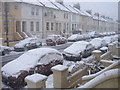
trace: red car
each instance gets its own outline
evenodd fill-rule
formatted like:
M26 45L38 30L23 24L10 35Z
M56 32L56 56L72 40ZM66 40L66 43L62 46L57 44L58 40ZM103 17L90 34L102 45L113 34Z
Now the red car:
M49 35L46 40L46 44L49 45L54 45L59 44L57 45L62 44L63 44L67 42L66 38L61 36L62 35Z

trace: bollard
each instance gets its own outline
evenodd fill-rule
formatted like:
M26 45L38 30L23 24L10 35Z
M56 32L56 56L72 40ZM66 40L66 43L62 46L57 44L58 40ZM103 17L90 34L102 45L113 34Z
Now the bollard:
M93 50L95 51L92 51L93 57L96 59L94 60L100 61L101 51L97 50Z
M116 55L118 58L119 60L120 58L120 47L117 46L116 49Z
M36 73L36 74L31 75L26 77L25 80L27 83L27 87L30 88L46 88L46 84L45 83L47 79L47 76L46 76L39 74Z
M116 53L116 44L109 44L108 47L109 51L111 51L112 55L115 55Z
M68 84L67 80L68 72L67 70L69 69L65 66L62 65L58 65L51 68L51 69L53 72L53 84L54 88L65 88L69 85Z

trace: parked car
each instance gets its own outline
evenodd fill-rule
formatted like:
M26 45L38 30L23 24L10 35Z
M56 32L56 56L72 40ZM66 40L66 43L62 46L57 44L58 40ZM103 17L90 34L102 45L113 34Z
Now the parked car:
M63 37L60 35L49 35L46 39L46 44L49 45L50 45L63 44L67 42L67 39Z
M91 38L95 38L99 37L99 33L96 32L96 31L92 31L87 34L89 34Z
M82 38L84 37L80 34L75 34L71 35L69 38L68 36L68 41L74 42L77 41L84 39Z
M107 45L113 42L112 41L112 40L110 36L105 36L107 37L103 37L103 40L105 40L107 44Z
M79 41L72 44L72 45L65 49L64 48L63 54L64 58L71 61L80 61L82 57L84 58L89 56L89 54L90 56L93 49L94 51L94 47L88 42L84 41Z
M12 50L12 48L5 46L0 46L0 56L2 56L6 54L9 54Z
M22 40L14 46L14 50L17 51L21 51L33 49L37 48L41 46L42 46L42 42L39 42L41 41L37 38L27 38L23 40Z
M31 50L30 50L25 53L16 59L10 62L3 66L1 70L2 71L2 75L3 79L2 77L3 82L10 86L14 88L19 88L17 87L23 86L25 85L24 78L29 75L31 75L35 73L39 73L44 75L48 75L47 76L51 74L52 73L51 68L52 67L58 64L63 64L63 57L61 53L55 49L49 48L39 48Z
M90 43L95 47L93 48L98 49L102 47L102 46L106 46L107 45L106 41L100 38L95 38L91 40Z

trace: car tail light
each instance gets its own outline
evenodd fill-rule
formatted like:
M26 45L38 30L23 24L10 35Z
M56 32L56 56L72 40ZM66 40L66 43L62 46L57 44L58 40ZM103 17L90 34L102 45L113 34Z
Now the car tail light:
M53 40L50 39L46 40L46 42L53 42L51 41Z

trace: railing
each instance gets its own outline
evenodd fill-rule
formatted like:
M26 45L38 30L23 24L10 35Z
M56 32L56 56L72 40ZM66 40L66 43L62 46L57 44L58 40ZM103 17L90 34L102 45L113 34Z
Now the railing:
M120 74L118 74L120 69L113 69L109 70L99 75L93 79L82 86L78 87L81 88L119 88L119 84Z

